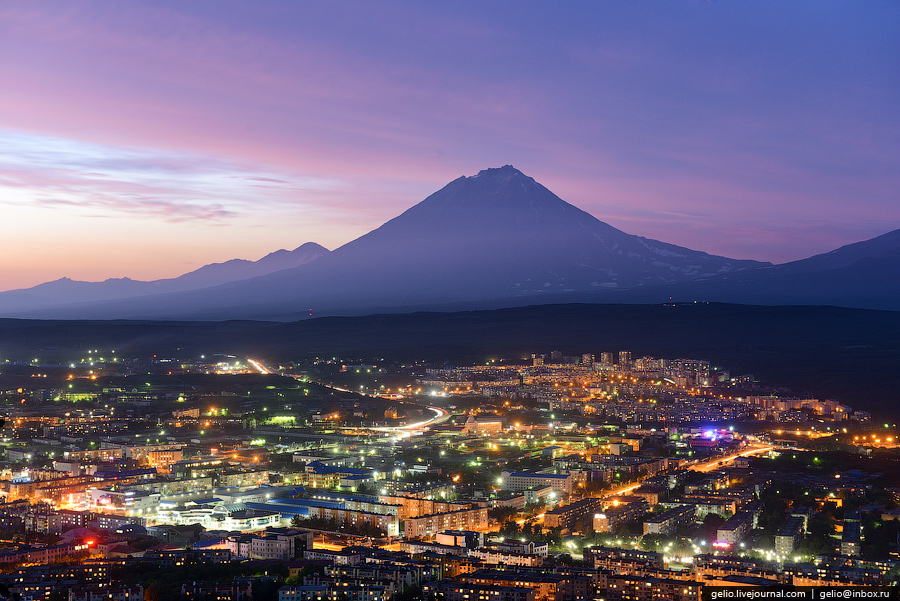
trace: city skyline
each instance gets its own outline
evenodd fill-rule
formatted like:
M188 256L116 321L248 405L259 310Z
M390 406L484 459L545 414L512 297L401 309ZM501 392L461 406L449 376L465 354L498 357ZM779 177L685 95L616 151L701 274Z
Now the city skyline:
M511 163L599 219L627 232L726 256L780 262L802 258L890 231L900 225L898 132L894 111L900 96L898 6L802 3L747 7L712 4L657 4L653 11L625 5L574 5L564 13L547 6L456 5L449 7L395 3L373 6L272 4L264 10L235 3L95 5L19 4L0 8L2 78L10 84L0 99L0 197L8 228L0 271L0 289L23 288L65 276L80 279L173 277L211 262L258 257L312 240L333 249L382 224L454 178Z
M573 355L539 345L528 353L469 363L427 359L428 352L413 360L308 355L299 361L222 354L197 355L178 347L176 354L70 350L65 364L7 363L2 380L25 383L2 394L5 406L2 524L6 535L32 544L4 547L8 591L53 601L68 589L70 599L166 599L212 591L229 600L293 601L362 592L375 601L464 601L474 589L504 601L578 601L646 596L671 601L695 601L727 587L803 586L825 591L885 591L896 583L900 534L896 423L835 400L796 395L778 382L764 382L700 358L640 356L607 341L597 348L596 340Z
M900 582L900 431L897 422L900 361L900 3L797 0L765 4L694 2L449 3L196 0L135 0L126 3L13 0L0 6L0 381L0 598L39 601L472 601L694 601L759 596L775 589L808 598L895 596Z

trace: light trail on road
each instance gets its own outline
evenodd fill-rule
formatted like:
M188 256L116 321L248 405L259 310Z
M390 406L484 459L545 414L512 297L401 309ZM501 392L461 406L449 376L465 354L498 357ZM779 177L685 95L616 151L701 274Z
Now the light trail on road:
M414 423L401 426L370 428L369 429L384 432L392 432L399 433L401 437L405 438L412 435L412 431L426 427L430 425L444 421L449 417L449 412L439 407L431 406L423 407L436 413L435 416L429 419ZM373 398L385 398L377 395L373 396L362 393L337 386L320 382L315 382L318 384L336 391L347 393L358 394L361 396ZM274 373L259 362L249 358L246 361L262 374L269 374ZM299 379L298 376L289 376L295 379ZM412 404L422 407L416 403L409 402Z
M538 523L542 524L546 513L542 513L535 516L519 520L515 522L520 525L528 521L534 521Z
M628 485L605 494L600 498L605 498L622 495L622 494L630 492L640 487L643 484L639 482L639 483Z
M419 429L426 427L432 424L446 419L450 415L447 411L438 407L428 406L426 408L435 412L435 416L429 419L414 423L401 426L391 426L371 428L370 429L382 432L391 432L398 433L403 438L411 436L413 431Z
M732 461L739 457L744 457L770 451L775 448L771 446L765 446L763 447L758 447L748 450L723 458L711 460L705 463L690 467L693 471L708 472L718 468L724 463Z
M266 368L260 363L252 359L247 358L247 362L262 374L271 374L272 372Z

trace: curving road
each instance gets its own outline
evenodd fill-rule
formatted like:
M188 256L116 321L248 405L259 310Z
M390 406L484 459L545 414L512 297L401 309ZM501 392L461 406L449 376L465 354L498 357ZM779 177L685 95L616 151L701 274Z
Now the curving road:
M428 409L434 412L435 416L429 419L414 423L401 426L370 428L370 429L383 432L395 432L404 438L412 435L413 431L425 428L430 426L448 420L450 413L439 407L425 405L424 408ZM371 398L382 398L376 396L368 395L329 384L320 382L315 383L327 388L340 392L358 394L361 396L367 396ZM262 374L272 374L274 372L266 367L260 362L250 358L245 359L251 366ZM417 404L410 401L405 401L406 403Z

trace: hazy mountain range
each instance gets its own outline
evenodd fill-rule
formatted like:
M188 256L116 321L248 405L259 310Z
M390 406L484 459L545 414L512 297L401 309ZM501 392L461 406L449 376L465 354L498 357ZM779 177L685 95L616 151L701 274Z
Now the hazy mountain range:
M54 307L64 304L104 301L200 289L235 281L248 279L299 266L308 263L329 252L326 248L309 241L292 251L282 249L269 254L257 261L238 259L207 265L178 277L151 281L141 281L128 278L114 278L99 282L85 282L63 278L27 289L16 290L0 293L0 312L17 311Z
M648 302L703 300L759 304L829 304L852 307L900 310L900 230L807 259L781 265L721 257L622 232L566 202L510 165L457 179L389 222L331 252L311 242L291 251L280 250L256 262L237 260L207 266L178 278L148 282L120 279L91 283L62 279L28 289L0 293L0 316L63 319L297 319L308 315L353 314L433 308L472 308L527 305L550 302Z

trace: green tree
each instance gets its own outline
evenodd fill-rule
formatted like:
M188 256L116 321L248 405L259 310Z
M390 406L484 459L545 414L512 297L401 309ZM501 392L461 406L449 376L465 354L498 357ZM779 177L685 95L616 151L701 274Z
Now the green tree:
M279 562L266 568L264 575L275 578L276 580L283 581L287 579L290 572L288 567L283 563Z
M835 529L834 522L825 515L820 513L810 517L807 524L807 529L811 535L826 537L834 533Z
M396 593L392 599L392 601L421 601L424 599L423 592L421 587L409 587L405 591Z
M548 530L546 537L548 543L558 545L560 544L562 536L561 535L562 527L553 527Z
M498 521L498 522L502 523L514 517L519 511L513 507L495 507L488 510L489 517Z
M500 534L506 536L514 535L519 533L519 527L517 523L512 520L506 520L501 526L500 530Z
M252 586L252 599L255 601L278 601L278 589L282 584L280 582L269 580L262 580L260 581L255 581Z
M833 553L834 549L833 539L821 534L811 534L804 537L795 550L796 555L813 556L823 554Z
M659 549L660 545L667 540L667 536L663 534L645 534L641 540L641 546L645 549L657 551Z
M718 528L727 521L719 514L710 513L705 516L700 529L701 536L709 540L714 540L717 534Z
M144 601L162 601L162 585L157 581L150 581L144 585Z

